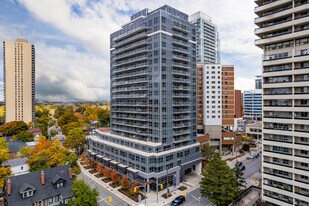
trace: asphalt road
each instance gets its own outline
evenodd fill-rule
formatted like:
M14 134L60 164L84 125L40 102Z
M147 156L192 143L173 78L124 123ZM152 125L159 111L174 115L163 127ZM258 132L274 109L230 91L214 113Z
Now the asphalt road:
M118 197L113 194L112 191L109 190L100 185L82 173L76 178L81 179L82 179L91 186L97 188L100 194L99 199L99 206L128 206L128 204L124 201ZM112 203L109 203L108 201L108 197L111 196L112 196Z
M245 166L247 168L243 171L244 175L244 178L247 179L249 178L259 171L260 168L261 170L261 155L258 156L260 157L253 159L249 160L245 160L242 162ZM189 195L189 196L186 197L186 200L184 206L199 206L199 201L196 200L196 199ZM201 198L200 206L212 205L210 204L211 202L206 198ZM199 188L191 192L192 195L197 198L200 197L200 192Z

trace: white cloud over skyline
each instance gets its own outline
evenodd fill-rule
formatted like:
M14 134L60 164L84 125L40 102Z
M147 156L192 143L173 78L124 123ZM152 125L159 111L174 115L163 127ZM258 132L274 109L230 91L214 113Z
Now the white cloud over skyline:
M35 22L21 28L27 31L25 37L36 46L37 98L47 100L57 101L74 100L109 100L109 35L120 29L123 24L129 21L131 14L144 8L155 9L162 5L167 4L183 12L190 14L199 11L203 11L212 17L214 23L218 25L221 41L222 63L235 65L236 78L235 89L252 89L254 85L253 78L260 73L260 50L254 46L254 21L255 15L253 11L255 6L253 1L243 0L206 0L189 3L185 0L163 0L151 1L133 0L129 1L121 0L106 0L98 1L76 0L16 0L15 4L19 5ZM14 36L2 31L7 29L14 30L10 33L16 35L20 33L18 26L10 29L11 23L18 24L18 16L16 22L5 21L4 26L0 26L0 35L7 39L14 39L19 36ZM38 29L42 27L52 29L53 33L44 33ZM7 1L8 4L14 4Z

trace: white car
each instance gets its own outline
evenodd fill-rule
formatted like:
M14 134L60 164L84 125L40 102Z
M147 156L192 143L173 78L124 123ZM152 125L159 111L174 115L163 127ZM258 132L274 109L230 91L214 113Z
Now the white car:
M256 157L254 156L256 155L252 154L248 156L247 159L254 159Z

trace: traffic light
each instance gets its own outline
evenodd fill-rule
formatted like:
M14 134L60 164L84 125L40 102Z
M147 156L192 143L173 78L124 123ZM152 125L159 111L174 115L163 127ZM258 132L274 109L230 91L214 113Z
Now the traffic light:
M163 184L160 184L160 188L162 191L163 187Z
M112 200L112 196L109 196L109 201L111 204Z
M187 197L187 193L188 192L184 191L184 196Z

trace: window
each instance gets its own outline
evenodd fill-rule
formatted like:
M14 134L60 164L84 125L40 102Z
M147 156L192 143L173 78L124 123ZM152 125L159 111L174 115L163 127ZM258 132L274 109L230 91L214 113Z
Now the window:
M49 198L49 204L52 204L53 202L53 197Z
M57 182L57 188L62 187L63 187L63 182L59 182L58 184Z
M59 200L59 196L56 196L55 198L55 202L58 202Z

